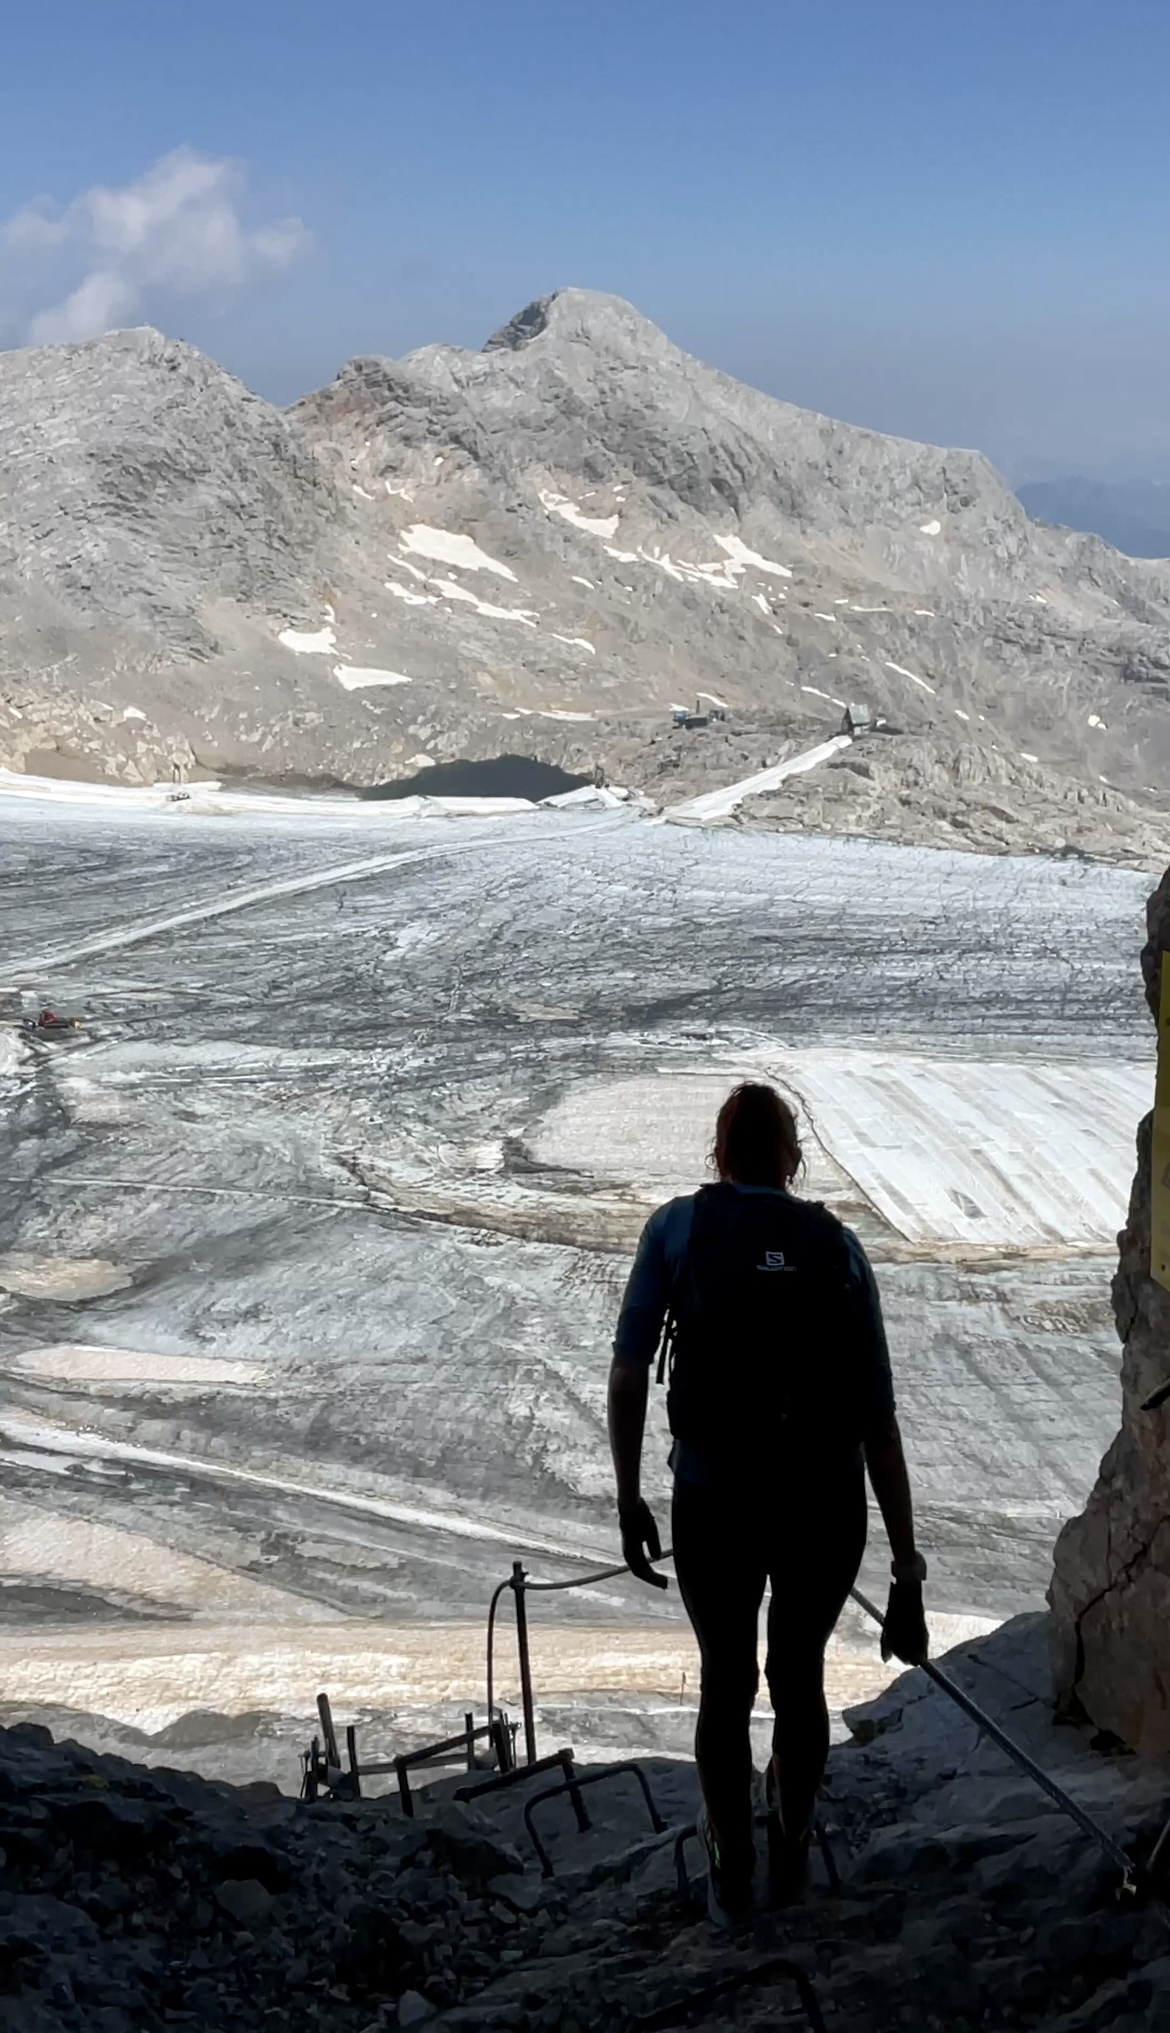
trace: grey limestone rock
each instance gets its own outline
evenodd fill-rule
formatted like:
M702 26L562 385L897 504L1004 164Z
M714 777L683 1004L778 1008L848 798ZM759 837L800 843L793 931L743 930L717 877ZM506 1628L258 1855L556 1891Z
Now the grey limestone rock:
M1112 2024L1157 2027L1167 1999L1166 1930L1153 1913L1117 1903L1096 1851L1072 1823L1043 1809L1009 1820L980 1810L1004 1802L1004 1770L990 1773L960 1737L924 1729L922 1676L906 1676L881 1699L882 1731L869 1745L833 1751L825 1806L845 1887L835 1898L818 1878L804 1903L755 1918L744 1937L728 1944L677 1898L669 1836L632 1876L572 1872L548 1886L531 1866L524 1875L534 1896L520 1903L458 1881L454 1852L480 1870L501 1850L521 1811L514 1791L466 1816L443 1795L420 1792L418 1824L402 1824L392 1800L293 1808L279 1823L295 1874L284 1892L222 1870L233 1831L242 1865L259 1801L186 1774L168 1839L156 1855L111 1859L96 1869L67 1833L69 1803L100 1795L112 1806L167 1803L168 1775L91 1754L84 1768L66 1746L37 1745L35 1775L26 1749L0 1730L0 1818L40 1804L53 1837L44 1857L5 1864L0 1892L0 2025L28 2033L68 2033L71 2028L200 2024L212 2033L241 2033L258 2025L299 2033L391 2033L394 2026L627 2033L656 2015L702 2025L787 2023L797 1994L775 1957L791 1958L809 1974L830 2025L964 2030L1006 2024L1057 2033ZM948 1659L948 1669L979 1683L994 1713L1044 1737L1033 1748L1073 1783L1105 1782L1123 1833L1137 1793L1148 1809L1152 1788L1130 1788L1115 1763L1094 1758L1078 1732L1054 1728L1047 1704L1031 1687L1040 1632L1035 1618ZM609 1830L615 1866L630 1832L621 1794L599 1795L592 1846ZM434 1838L444 1830L451 1856L438 1856ZM395 1830L422 1842L385 1842ZM693 2008L714 1992L704 2018Z
M902 729L862 798L829 795L809 823L984 848L1060 846L1150 858L1165 820L1170 773L1169 566L1123 558L1098 540L1036 525L983 457L882 436L778 402L687 355L620 299L568 288L529 304L478 352L432 345L397 361L358 357L329 385L281 414L191 349L146 330L0 356L0 762L33 770L150 780L172 768L367 783L407 773L414 756L486 758L512 746L586 773L597 767L668 802L836 731L844 702L862 700ZM669 707L705 691L728 700L731 721L671 744ZM919 776L899 761L901 737L920 743Z
M433 2016L433 2008L425 1997L417 1991L410 1990L404 1993L398 2002L397 2015L397 2025L403 2029L420 2025Z
M334 504L311 447L293 423L193 349L145 329L113 333L92 342L0 353L0 434L7 482L0 536L0 582L7 598L32 599L57 614L57 631L79 635L119 623L171 655L206 658L218 648L209 615L214 601L244 609L306 596L327 555Z
M1154 1758L1170 1754L1170 1404L1150 1413L1142 1409L1145 1400L1170 1378L1170 1294L1151 1274L1151 1185L1152 1115L1138 1127L1137 1162L1127 1223L1119 1239L1119 1263L1113 1286L1114 1313L1123 1347L1121 1429L1102 1461L1099 1479L1082 1514L1066 1525L1057 1543L1051 1590L1053 1663L1060 1693L1127 1745ZM1149 900L1147 941L1141 966L1151 1011L1157 1015L1160 971L1170 947L1170 870Z
M523 1867L519 1856L511 1845L500 1841L491 1823L473 1807L461 1805L453 1801L445 1801L426 1812L423 1824L426 1830L427 1847L436 1860L450 1869L459 1880L485 1884L498 1877L520 1872Z
M273 1904L273 1895L257 1879L228 1879L216 1889L215 1898L220 1908L243 1927L250 1928L269 1919Z

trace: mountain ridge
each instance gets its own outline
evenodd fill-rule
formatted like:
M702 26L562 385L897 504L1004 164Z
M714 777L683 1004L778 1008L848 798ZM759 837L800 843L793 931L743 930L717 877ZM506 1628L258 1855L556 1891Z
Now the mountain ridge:
M1163 561L1170 559L1170 482L1155 480L1114 481L1073 474L1063 478L1022 482L1016 493L1030 516L1053 527L1094 534L1127 556Z
M559 767L608 770L658 794L665 752L672 791L700 787L728 765L834 731L844 703L861 700L947 757L972 743L1130 802L1164 826L1170 773L1170 567L1123 558L1097 539L1037 526L983 455L888 437L779 402L688 356L622 299L570 288L533 300L474 352L442 345L346 362L333 382L279 412L195 350L147 329L0 356L0 762L150 780L176 757L190 770L327 777L368 785L433 761L491 756L518 744ZM672 746L670 708L705 691L729 700L736 739Z

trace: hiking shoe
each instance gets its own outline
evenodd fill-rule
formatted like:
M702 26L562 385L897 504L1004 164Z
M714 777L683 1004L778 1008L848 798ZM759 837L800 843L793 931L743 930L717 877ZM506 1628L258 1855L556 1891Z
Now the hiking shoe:
M812 1830L808 1828L791 1837L784 1828L774 1770L770 1762L765 1777L766 1822L770 1900L773 1907L783 1907L798 1902L806 1887Z
M697 1822L697 1832L705 1850L707 1861L707 1914L712 1924L724 1931L729 1931L745 1923L751 1916L753 1909L753 1891L754 1853L746 1871L732 1872L728 1870L704 1805L700 1810Z

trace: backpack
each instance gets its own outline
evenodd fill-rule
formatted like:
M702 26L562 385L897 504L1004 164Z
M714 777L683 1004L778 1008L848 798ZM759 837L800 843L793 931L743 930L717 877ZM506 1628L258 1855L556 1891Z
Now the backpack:
M658 1382L668 1375L668 1419L673 1436L710 1454L751 1455L786 1440L813 1448L852 1440L847 1367L842 1363L849 1263L842 1225L820 1205L772 1193L743 1193L727 1183L701 1189L695 1196L689 1241L673 1287L658 1369Z

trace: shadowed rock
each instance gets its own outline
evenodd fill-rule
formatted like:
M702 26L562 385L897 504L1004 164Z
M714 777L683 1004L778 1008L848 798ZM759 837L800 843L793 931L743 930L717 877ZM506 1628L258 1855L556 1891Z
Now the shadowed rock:
M1123 1345L1121 1430L1102 1461L1100 1476L1083 1514L1066 1525L1058 1540L1050 1599L1053 1610L1053 1658L1058 1686L1066 1701L1074 1700L1102 1727L1138 1751L1157 1758L1170 1752L1170 1472L1170 1402L1150 1413L1141 1409L1147 1398L1170 1379L1170 1293L1151 1276L1151 1152L1153 1117L1147 1114L1137 1130L1137 1169L1113 1289L1115 1319ZM1148 906L1149 937L1141 959L1147 999L1157 1019L1161 967L1170 948L1170 870Z

